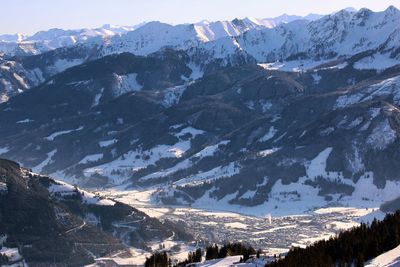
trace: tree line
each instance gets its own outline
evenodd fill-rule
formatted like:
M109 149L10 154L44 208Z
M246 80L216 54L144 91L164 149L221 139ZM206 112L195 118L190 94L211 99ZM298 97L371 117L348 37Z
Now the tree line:
M205 259L208 260L223 258L229 256L233 256L242 255L241 262L243 262L249 259L251 255L260 254L260 251L256 251L253 247L249 245L245 245L241 243L228 243L220 247L216 244L212 245L206 247L204 251L200 248L193 252L189 252L187 259L183 261L176 264L176 266L184 266L191 263L201 262L205 252ZM165 251L163 252L157 252L153 254L148 258L146 258L145 267L167 267L172 266L172 260Z
M251 246L250 245L248 246L241 243L229 243L219 248L217 244L213 245L206 248L206 260L216 259L219 258L224 258L228 256L233 256L242 255L242 261L245 261L249 259L251 254L252 255L256 254L256 250Z

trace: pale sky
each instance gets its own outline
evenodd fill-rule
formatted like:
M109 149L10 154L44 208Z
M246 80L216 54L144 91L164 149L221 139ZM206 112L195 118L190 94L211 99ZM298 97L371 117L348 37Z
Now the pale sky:
M400 0L0 0L0 34L11 33L17 33L31 34L37 31L52 28L74 29L83 28L94 28L105 24L132 25L155 20L173 24L196 22L205 19L212 21L239 18L249 16L259 18L275 17L284 13L295 15L305 15L309 13L327 14L348 7L360 8L366 7L376 11L385 10L390 4L400 8Z

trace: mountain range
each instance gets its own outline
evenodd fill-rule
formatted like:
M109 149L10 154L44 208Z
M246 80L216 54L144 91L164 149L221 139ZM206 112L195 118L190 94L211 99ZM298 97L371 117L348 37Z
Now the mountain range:
M190 219L198 210L231 211L260 218L270 218L266 229L263 219L258 234L294 227L282 218L280 227L271 226L272 216L304 214L321 207L342 206L374 211L392 212L399 208L400 197L400 10L391 6L383 11L345 9L325 16L313 14L304 17L285 15L269 19L250 18L174 25L154 21L130 27L106 25L96 29L61 30L53 29L26 36L21 34L0 36L0 158L0 186L0 254L6 251L10 263L43 266L53 264L79 266L95 263L106 264L114 256L122 255L121 259L143 257L165 245L177 255L217 239L211 235L202 239L200 228L179 218ZM330 217L319 214L312 230L321 233L329 224ZM220 214L219 222L209 221L224 227L250 225L249 221L233 222ZM163 208L171 217L151 217L150 207ZM120 203L116 191L133 200L131 205ZM300 226L309 222L289 219ZM140 201L145 193L147 202ZM177 207L188 207L178 212ZM0 255L0 266L5 258ZM187 217L172 216L180 213Z
M285 14L279 17L268 19L259 19L249 18L226 21L209 22L205 20L194 24L171 25L159 22L143 23L133 27L108 25L95 29L66 30L54 29L39 32L31 36L26 36L21 34L9 35L0 35L0 83L0 102L6 101L9 97L39 84L49 77L68 68L105 55L127 51L139 55L145 55L156 52L167 46L187 48L224 37L238 36L251 29L273 28L278 25L301 19L314 20L322 16L314 14L310 14L304 18Z
M106 24L99 28L91 29L66 30L55 28L38 32L32 35L16 34L6 34L0 35L0 53L11 55L32 55L41 53L58 48L86 42L95 39L108 39L112 37L120 36L135 30L144 26L149 29L151 29L148 24L152 24L156 22L144 23L133 26L122 26ZM293 15L284 14L274 18L259 19L248 17L241 19L235 19L231 21L222 21L210 22L206 20L197 23L189 24L177 25L179 29L184 31L186 27L193 28L201 41L208 41L217 39L226 36L236 36L249 29L258 28L272 28L280 24L302 19L309 20L316 20L323 16L316 14L310 14L304 17ZM162 23L158 23L159 31L164 30L161 25ZM181 31L180 34L185 34Z
M127 188L159 188L154 196L160 203L206 207L211 204L232 210L247 205L250 212L264 210L304 210L333 203L372 207L397 197L400 186L398 174L399 111L400 11L392 6L381 12L367 10L344 10L325 16L314 15L303 18L283 16L270 20L251 19L178 25L174 26L159 22L151 22L134 29L103 27L113 29L113 34L98 29L95 37L85 39L89 31L73 31L52 30L27 37L17 44L39 40L51 45L44 50L19 53L3 51L0 68L0 88L2 103L0 107L0 156L17 161L37 172L45 173L80 186L92 188L120 186ZM58 41L72 35L81 35L82 41L63 43Z

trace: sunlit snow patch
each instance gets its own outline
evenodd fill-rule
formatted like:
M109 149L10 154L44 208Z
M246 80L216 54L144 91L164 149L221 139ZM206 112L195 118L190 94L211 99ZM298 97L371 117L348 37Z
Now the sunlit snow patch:
M400 266L400 246L397 246L397 247L391 250L386 252L375 258L365 263L365 267L396 267Z
M81 126L76 129L67 130L55 132L50 135L44 138L49 141L53 141L56 137L67 134L77 131L79 131L83 129L83 126Z
M83 164L91 162L95 162L103 158L103 154L101 153L99 154L93 154L85 156L78 164Z
M162 158L179 158L183 156L185 152L189 150L191 146L191 138L204 133L204 131L191 127L187 127L174 134L180 141L172 145L159 145L147 150L143 150L140 148L126 153L120 156L116 159L110 162L97 166L89 168L84 170L84 174L87 178L94 174L100 174L108 177L112 183L117 185L122 183L134 173L155 163ZM190 138L182 138L187 136L188 134Z
M0 155L7 153L9 150L9 148L7 147L0 147Z
M28 118L26 119L15 122L18 124L29 123L35 121L33 120L32 120Z
M82 202L86 204L90 204L101 205L112 206L116 203L115 202L109 199L103 198L92 193L73 186L69 184L65 183L61 181L55 180L55 183L51 184L48 189L48 190L52 195L57 196L67 196L78 193L81 194L82 198Z
M99 141L99 146L103 148L106 147L110 146L114 144L119 140L115 139L111 139L109 140Z
M354 63L354 68L359 70L370 69L383 70L400 64L400 60L395 58L391 58L389 54L382 54L379 53L372 55L362 59Z
M42 162L38 165L33 168L33 171L38 173L42 172L42 169L47 165L52 162L52 160L53 156L57 153L57 149L52 150L51 152L47 153L47 158Z

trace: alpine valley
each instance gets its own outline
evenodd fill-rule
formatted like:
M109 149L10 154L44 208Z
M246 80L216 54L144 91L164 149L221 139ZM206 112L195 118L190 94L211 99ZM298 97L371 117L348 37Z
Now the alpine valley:
M52 29L31 35L0 35L0 158L0 210L0 253L6 253L11 263L33 266L80 266L88 264L142 265L151 252L167 251L176 262L186 259L188 252L215 243L244 242L263 250L264 259L246 262L243 266L260 266L267 263L272 255L285 252L292 246L306 246L364 222L370 222L400 208L400 11L393 5L382 11L346 9L325 16L313 14L303 17L286 15L265 19L250 18L176 25L153 22L128 27L108 25L95 29L66 30ZM235 258L224 262L211 262L203 266L228 266L239 259Z

